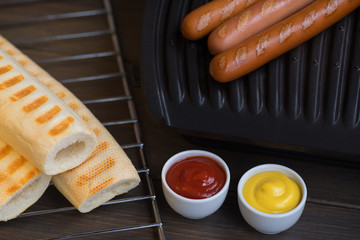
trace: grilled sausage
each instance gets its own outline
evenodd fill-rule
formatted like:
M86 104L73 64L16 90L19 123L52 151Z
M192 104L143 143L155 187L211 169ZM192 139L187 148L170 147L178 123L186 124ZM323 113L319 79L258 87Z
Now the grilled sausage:
M209 35L208 42L208 47L211 54L215 55L241 42L287 17L314 1L314 0L262 0L242 11L235 16L219 26Z
M260 67L275 58L299 45L308 40L338 21L357 8L360 4L360 0L316 0L315 2L304 8L293 15L239 44L217 55L211 60L209 68L210 73L214 79L220 82L228 82L238 78Z
M222 23L234 16L241 11L250 6L260 0L218 0L214 1L211 1L197 8L186 15L181 24L181 30L184 37L190 40L198 40L207 35L214 29Z

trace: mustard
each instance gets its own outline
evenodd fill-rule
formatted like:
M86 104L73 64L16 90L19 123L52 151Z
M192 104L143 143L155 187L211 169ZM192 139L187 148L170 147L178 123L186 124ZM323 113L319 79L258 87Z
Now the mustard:
M299 203L301 199L301 191L299 185L293 180L288 177L284 174L280 172L274 171L265 171L267 172L262 172L250 177L244 185L243 190L243 195L246 201L253 207L258 210L262 212L273 214L285 213L295 208Z

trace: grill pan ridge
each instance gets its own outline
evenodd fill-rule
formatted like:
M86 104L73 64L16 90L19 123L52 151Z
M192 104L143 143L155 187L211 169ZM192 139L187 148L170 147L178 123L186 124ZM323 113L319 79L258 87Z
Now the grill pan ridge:
M355 157L360 155L360 149L357 145L360 140L359 123L360 115L360 10L358 9L310 40L245 76L229 83L219 83L212 79L208 70L209 63L212 57L207 49L206 38L198 41L188 41L180 33L180 24L186 14L207 1L155 1L146 4L143 33L145 37L142 43L142 69L145 91L150 110L169 127L179 130L186 134L224 140L239 143L253 143L261 145L271 144L286 149L290 147L304 152L313 151L330 155L337 153L345 158L357 161Z

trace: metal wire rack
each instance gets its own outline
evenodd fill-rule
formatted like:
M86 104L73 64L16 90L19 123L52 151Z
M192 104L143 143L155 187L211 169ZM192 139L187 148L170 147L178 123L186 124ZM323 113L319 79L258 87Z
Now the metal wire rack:
M81 0L16 0L0 1L0 33L67 87L92 111L112 134L132 160L142 180L140 186L128 193L119 196L87 214L78 213L56 190L52 184L47 190L42 198L18 218L5 223L0 223L1 239L99 239L127 238L136 239L165 239L165 237L153 187L143 150L143 145L135 108L123 63L110 1L106 0L87 1Z

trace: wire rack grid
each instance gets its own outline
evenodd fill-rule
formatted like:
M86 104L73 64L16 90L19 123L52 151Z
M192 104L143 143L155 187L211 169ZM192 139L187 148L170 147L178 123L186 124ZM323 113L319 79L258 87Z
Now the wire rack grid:
M128 193L116 197L89 213L81 215L51 184L39 201L17 218L5 223L0 223L1 239L99 239L141 239L165 239L164 233L149 169L146 162L136 110L128 84L126 73L124 67L110 0L65 0L61 1L41 0L16 0L14 1L0 1L0 33L68 88L85 104L112 134L132 160L142 180L140 185Z

